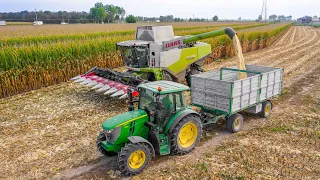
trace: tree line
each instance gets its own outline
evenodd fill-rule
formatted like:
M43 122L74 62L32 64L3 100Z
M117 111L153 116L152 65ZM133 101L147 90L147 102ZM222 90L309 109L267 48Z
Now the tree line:
M43 21L44 24L59 24L63 22L68 23L107 23L120 22L134 23L138 21L143 22L194 22L217 21L218 19L217 15L212 18L213 19L195 18L185 19L177 17L174 18L173 15L162 16L158 17L148 17L129 15L126 18L126 10L122 7L110 4L105 4L105 6L102 2L98 2L90 9L89 13L84 11L80 12L71 11L73 12L61 11L56 12L48 11L27 11L3 13L0 12L0 20L5 20L9 22L32 22L36 21L36 15L38 21Z

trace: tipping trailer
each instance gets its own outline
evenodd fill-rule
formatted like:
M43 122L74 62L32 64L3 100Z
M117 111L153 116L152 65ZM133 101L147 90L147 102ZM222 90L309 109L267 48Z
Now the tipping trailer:
M243 122L243 117L238 113L244 110L251 113L258 114L262 117L266 117L270 114L272 106L271 102L269 100L281 93L283 69L281 68L276 68L252 65L245 65L246 70L238 70L237 67L227 68L222 68L218 70L192 76L191 97L191 105L196 106L201 108L201 114L203 118L203 124L215 123L220 118L227 119L227 129L232 132L236 132L240 130ZM247 78L239 80L238 76L240 72L244 72L247 74ZM237 127L232 121L236 121Z
M189 87L172 81L157 81L141 84L137 87L137 91L128 90L128 112L118 115L103 122L101 131L97 138L97 147L100 152L107 156L118 155L118 167L122 174L127 175L133 175L142 172L152 157L159 155L175 154L182 155L190 152L197 144L200 140L203 126L216 123L218 119L226 119L227 129L232 132L236 132L240 130L243 124L243 118L240 112L244 110L265 117L269 116L272 108L271 99L281 93L283 69L251 65L246 65L246 70L239 70L235 67L231 68L222 68L218 71L213 71L191 76L191 105L187 107L184 95L184 91L189 90ZM238 80L238 72L247 72L247 78ZM191 107L196 106L202 108L200 112L193 111ZM139 103L135 107L134 103Z

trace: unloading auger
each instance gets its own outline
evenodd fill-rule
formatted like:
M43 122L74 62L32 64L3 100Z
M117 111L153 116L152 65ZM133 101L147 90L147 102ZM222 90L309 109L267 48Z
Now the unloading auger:
M121 55L124 63L128 71L123 73L108 69L104 69L95 67L84 74L70 79L97 91L113 97L126 98L128 88L135 89L139 84L151 81L167 80L171 81L180 82L186 80L190 87L190 79L191 75L198 74L204 71L202 68L203 62L211 53L211 45L203 42L199 42L197 41L227 34L232 40L236 32L231 28L227 28L201 34L192 36L174 36L174 34L172 26L141 26L137 28L136 35L136 39L117 43L117 49L121 51Z

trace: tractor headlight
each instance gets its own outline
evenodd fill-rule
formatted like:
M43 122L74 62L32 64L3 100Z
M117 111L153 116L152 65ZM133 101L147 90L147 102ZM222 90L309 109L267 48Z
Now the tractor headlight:
M105 130L104 132L107 139L108 140L110 141L112 137L112 133L114 129L110 130Z
M122 126L120 126L111 130L104 130L105 136L106 136L106 140L110 142L110 143L114 143L120 135L121 134L121 130Z

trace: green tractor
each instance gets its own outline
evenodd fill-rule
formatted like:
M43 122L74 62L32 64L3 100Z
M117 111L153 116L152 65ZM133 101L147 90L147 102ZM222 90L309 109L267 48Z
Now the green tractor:
M191 109L187 108L183 93L190 88L182 84L169 81L156 81L154 82L142 84L138 86L138 92L129 93L129 111L123 114L114 117L105 121L102 125L103 130L97 138L97 148L104 155L109 156L118 155L119 170L125 175L133 175L141 172L152 158L156 155L179 154L181 155L190 152L197 144L200 140L202 132L202 125L199 114ZM133 96L139 96L139 100L134 101ZM136 110L133 103L138 102Z

